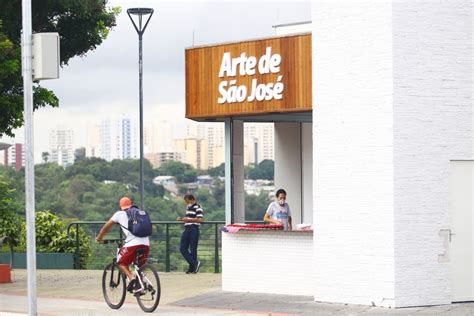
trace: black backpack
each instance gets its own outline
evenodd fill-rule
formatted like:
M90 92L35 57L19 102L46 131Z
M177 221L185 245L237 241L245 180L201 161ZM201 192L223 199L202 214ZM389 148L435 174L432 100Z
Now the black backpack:
M149 215L146 211L139 209L137 206L133 205L128 209L126 211L129 220L128 221L128 227L123 227L135 236L140 237L148 237L152 235L152 226L151 221Z

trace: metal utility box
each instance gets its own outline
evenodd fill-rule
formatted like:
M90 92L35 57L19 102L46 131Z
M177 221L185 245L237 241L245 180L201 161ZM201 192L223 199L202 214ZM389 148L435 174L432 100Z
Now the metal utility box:
M59 78L60 53L59 40L59 33L38 33L33 35L33 80L55 79Z

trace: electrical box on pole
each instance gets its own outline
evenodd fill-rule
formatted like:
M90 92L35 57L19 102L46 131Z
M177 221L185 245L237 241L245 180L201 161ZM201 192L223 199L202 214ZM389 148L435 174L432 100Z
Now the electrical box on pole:
M33 35L33 80L55 79L59 78L60 54L59 39L59 33L37 33Z

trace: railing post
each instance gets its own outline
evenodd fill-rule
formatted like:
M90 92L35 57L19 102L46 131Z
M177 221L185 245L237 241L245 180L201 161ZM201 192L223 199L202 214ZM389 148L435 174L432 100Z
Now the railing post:
M219 224L215 223L215 252L214 256L215 256L214 260L215 268L215 273L219 273L219 252L218 245L219 247L218 238L218 225Z
M79 238L79 224L76 224L76 249L74 258L75 264L75 269L80 269L80 255Z
M167 222L166 227L166 255L165 253L166 259L166 272L170 272L170 242L169 229L169 225Z

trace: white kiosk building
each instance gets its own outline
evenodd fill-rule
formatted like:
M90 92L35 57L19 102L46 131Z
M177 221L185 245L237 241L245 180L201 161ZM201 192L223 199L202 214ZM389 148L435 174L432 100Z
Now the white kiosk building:
M474 300L474 93L473 4L470 0L401 2L397 1L327 1L313 0L311 34L288 35L242 42L190 48L186 50L186 116L197 121L224 121L226 130L226 219L228 223L244 222L243 179L243 122L275 122L275 186L286 188L295 223L314 223L314 233L296 231L250 232L222 235L223 251L223 290L270 293L311 295L318 301L397 307L432 305Z

